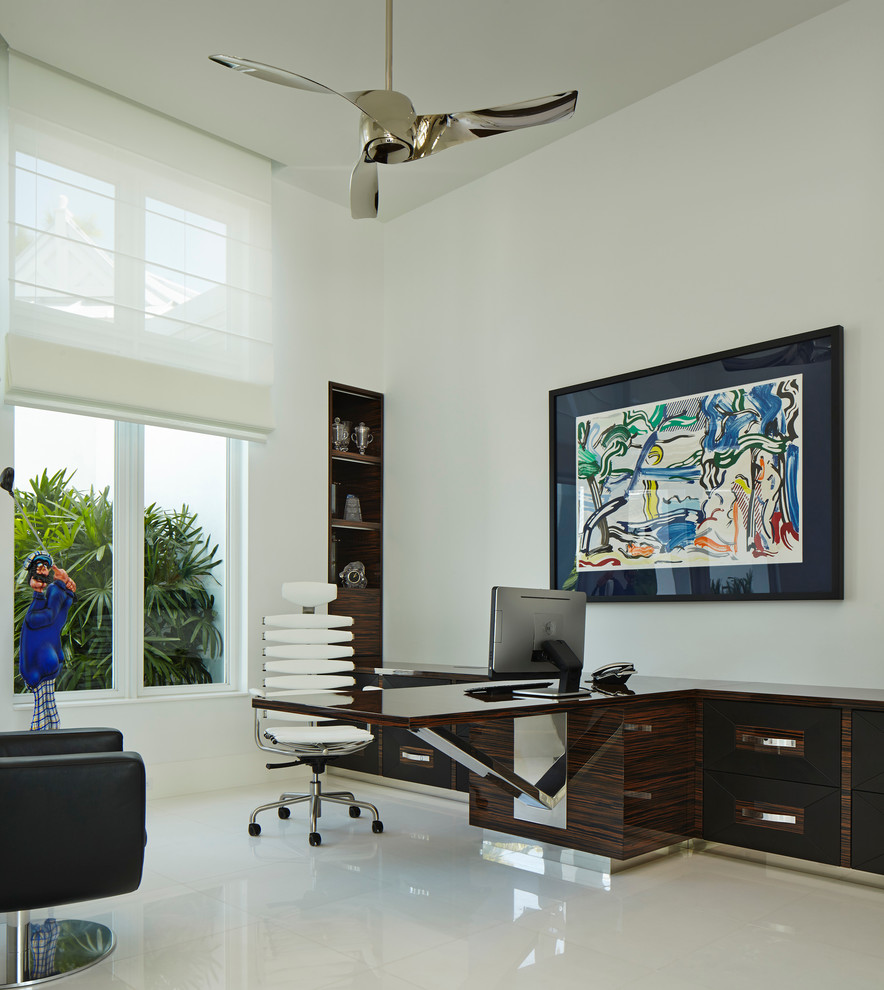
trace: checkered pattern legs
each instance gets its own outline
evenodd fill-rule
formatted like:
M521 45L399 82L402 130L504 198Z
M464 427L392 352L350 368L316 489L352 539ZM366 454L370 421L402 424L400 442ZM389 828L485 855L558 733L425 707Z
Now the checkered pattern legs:
M60 722L59 715L55 698L55 678L41 681L34 691L35 699L34 711L30 730L35 731L58 729Z

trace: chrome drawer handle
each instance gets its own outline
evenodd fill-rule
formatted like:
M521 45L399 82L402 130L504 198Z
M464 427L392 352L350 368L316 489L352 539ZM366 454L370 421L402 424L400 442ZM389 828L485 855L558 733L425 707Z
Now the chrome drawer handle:
M740 741L746 743L752 743L770 748L789 748L796 749L798 744L797 739L768 737L743 733L740 738Z
M653 796L651 792L642 792L638 791L624 790L624 797L642 800L652 800Z
M430 754L413 753L406 750L400 750L400 758L404 760L427 763L431 762L432 758Z
M653 727L648 724L624 723L623 726L624 731L632 731L651 732Z
M779 814L761 811L757 809L750 809L745 807L740 810L743 817L758 821L785 824L797 824L797 815Z

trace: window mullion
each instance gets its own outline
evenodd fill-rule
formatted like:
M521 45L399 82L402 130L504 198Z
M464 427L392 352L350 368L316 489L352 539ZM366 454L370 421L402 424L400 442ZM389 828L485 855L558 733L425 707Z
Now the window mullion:
M118 421L115 433L114 563L114 683L120 693L127 697L137 697L143 684L143 573L143 426Z
M225 576L225 592L226 596L225 623L226 682L233 687L242 690L247 689L247 646L243 618L246 613L247 592L247 569L244 565L247 531L246 493L247 485L247 451L244 441L227 439L227 537L226 541L227 561Z

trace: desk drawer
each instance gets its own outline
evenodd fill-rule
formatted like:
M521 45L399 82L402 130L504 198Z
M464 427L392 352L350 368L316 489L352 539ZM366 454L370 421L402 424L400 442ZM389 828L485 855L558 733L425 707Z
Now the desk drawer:
M852 787L884 795L884 712L870 711L854 711L852 723Z
M840 865L840 788L819 785L707 771L704 775L704 815L703 838L777 854Z
M691 703L677 702L666 706L633 705L626 710L623 717L624 781L626 789L643 789L646 778L664 779L674 773L693 769L695 757L695 740L694 709Z
M679 774L670 774L665 780L653 779L635 779L623 790L624 812L624 824L630 827L652 829L679 835L688 835L692 826L693 812L693 773L684 772Z
M704 769L839 787L841 768L841 711L829 708L749 702L707 701L704 705Z
M444 788L450 788L451 778L451 762L449 758L407 731L393 727L385 727L383 731L382 772L385 777L411 781Z

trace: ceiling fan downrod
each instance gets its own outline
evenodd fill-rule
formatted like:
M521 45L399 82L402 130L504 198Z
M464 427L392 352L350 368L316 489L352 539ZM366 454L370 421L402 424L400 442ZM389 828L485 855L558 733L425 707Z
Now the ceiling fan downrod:
M392 91L392 41L393 37L392 22L392 4L393 0L386 0L386 17L385 40L385 87L388 91Z

